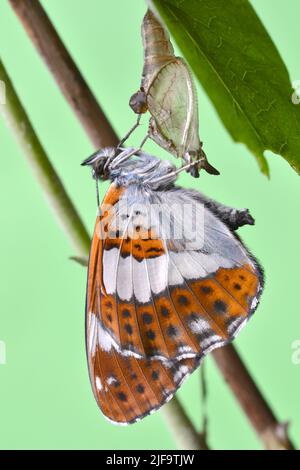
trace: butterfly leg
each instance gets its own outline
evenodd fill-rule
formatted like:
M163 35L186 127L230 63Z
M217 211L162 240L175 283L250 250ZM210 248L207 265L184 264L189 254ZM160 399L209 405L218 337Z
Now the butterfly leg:
M147 140L148 140L150 136L149 137L149 133L147 133L145 137L143 139L139 147L138 151L142 150L142 148Z
M239 210L222 204L218 202L208 198L206 196L197 194L195 199L198 199L210 210L224 223L232 230L236 230L241 227L245 225L254 225L255 222L248 209L243 209Z
M115 161L119 162L119 157L125 152L120 152L122 153L118 155L118 151L126 141L139 125L141 120L142 114L138 114L137 121L121 140L116 147L114 155L108 158L106 163L104 167L105 171L107 168L111 166L111 163L113 160L113 164L112 166L115 166ZM128 158L135 153L136 152L134 152L130 154ZM122 157L121 156L121 161L123 161Z
M169 179L173 177L175 177L179 174L184 171L186 171L188 172L193 166L198 165L199 162L197 161L193 161L188 164L181 167L167 174L155 179L152 177L148 178L150 179L145 180L145 183L151 182L156 184Z
M110 169L116 167L120 164L129 159L131 156L136 155L141 151L143 146L148 139L149 138L149 134L147 134L142 141L139 147L137 148L132 148L124 149L118 156L114 158L112 163L109 162Z
M107 161L105 165L105 169L107 169L110 165L111 161L114 161L114 167L115 165L115 160L119 161L118 160L117 156L118 158L117 152L122 146L139 125L141 120L142 114L138 114L137 121L121 140L116 148L116 150L115 155L111 156ZM128 158L135 153L136 152L132 153L131 153ZM144 139L142 143L144 143ZM122 157L121 160L122 161L123 161ZM139 149L135 150L138 151Z
M139 126L142 115L143 114L138 114L137 120L135 124L132 127L126 134L119 143L117 147L118 148L122 147L122 146L125 142L135 130L138 126Z

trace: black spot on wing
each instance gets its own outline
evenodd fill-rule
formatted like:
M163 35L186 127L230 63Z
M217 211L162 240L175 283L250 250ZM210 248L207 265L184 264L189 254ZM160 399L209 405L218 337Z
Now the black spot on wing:
M162 316L166 318L170 316L170 312L168 308L164 306L161 307L161 312Z
M144 386L142 384L138 384L136 388L137 392L141 394L143 394L145 390Z
M233 287L234 287L235 290L241 290L241 285L239 283L235 283Z
M187 306L189 305L189 299L184 295L179 295L178 298L178 302L180 305Z
M154 340L156 336L154 331L151 329L147 331L146 332L146 336L149 338L147 339Z
M200 291L205 294L209 294L213 292L213 290L210 286L206 286L204 285L200 287Z
M167 330L167 334L169 337L173 337L177 336L179 332L178 329L171 324L171 325L168 326Z
M124 309L122 312L123 319L124 318L130 318L131 316L131 314L129 310L128 309Z
M222 314L226 313L227 309L227 305L224 301L217 299L214 303L214 310L218 313Z
M143 322L146 324L151 324L153 321L153 317L150 313L146 312L145 311L142 315Z
M118 395L117 395L120 400L125 402L126 400L127 402L127 395L123 392L119 392Z
M127 322L124 326L125 331L130 335L134 334L133 333L133 330L131 325L128 323Z
M158 380L159 376L159 371L154 370L154 372L153 370L151 376L154 381Z

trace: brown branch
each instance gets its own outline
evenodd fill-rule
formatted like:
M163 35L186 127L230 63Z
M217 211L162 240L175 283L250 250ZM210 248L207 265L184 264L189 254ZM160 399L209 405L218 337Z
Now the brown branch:
M190 450L209 450L205 435L197 433L184 409L181 404L178 398L174 397L169 402L163 405L161 412L169 426L169 428L172 432L176 441L179 442L188 444L189 445L184 447Z
M288 437L287 430L287 423L279 423L270 407L257 386L233 345L229 345L213 351L213 357L225 380L228 384L264 445L266 449L289 450L293 449L293 445Z
M57 83L65 97L73 109L94 145L97 149L101 147L109 146L118 144L117 137L111 125L73 60L57 33L46 14L39 1L25 0L8 0L18 16L30 37L51 71Z
M24 0L9 0L37 48L45 59L57 82L79 117L83 125L94 142L96 147L107 145L115 145L118 140L106 118L98 106L93 96L58 36L38 1ZM293 449L293 446L287 435L287 429L285 425L279 423L233 346L229 345L213 352L214 358L220 370L255 430L267 449ZM87 101L94 104L88 106ZM83 96L87 99L78 99Z

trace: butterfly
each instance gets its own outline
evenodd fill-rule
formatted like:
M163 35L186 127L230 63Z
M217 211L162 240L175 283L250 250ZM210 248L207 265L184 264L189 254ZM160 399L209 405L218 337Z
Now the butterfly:
M91 166L95 179L110 180L111 184L100 207L96 221L89 259L86 304L86 340L89 375L96 400L104 415L111 421L118 424L134 423L156 410L171 398L185 380L198 366L209 352L232 341L256 309L263 287L263 270L234 231L244 224L253 225L254 221L248 210L236 210L209 199L198 191L186 189L176 185L177 176L185 167L178 169L170 162L161 160L138 150L105 148L85 160L82 165Z
M168 33L162 26L151 10L148 10L143 20L142 27L142 35L144 50L144 64L140 89L130 99L130 106L139 116L137 123L129 132L127 136L136 128L140 121L141 114L149 111L151 116L149 124L148 136L160 146L176 157L183 159L186 164L197 159L199 164L189 167L189 170L194 177L199 177L199 169L203 168L210 174L218 175L220 173L208 161L198 134L198 117L197 98L192 76L188 66L181 57L176 57Z

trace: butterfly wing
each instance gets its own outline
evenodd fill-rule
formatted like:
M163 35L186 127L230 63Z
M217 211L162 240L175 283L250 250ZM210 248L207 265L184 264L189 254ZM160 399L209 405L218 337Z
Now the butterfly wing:
M246 323L256 308L263 288L263 273L258 263L245 247L239 238L220 220L208 209L195 198L195 192L178 188L161 194L165 216L173 220L173 231L181 235L175 240L167 241L169 259L168 276L169 292L166 301L173 304L187 330L198 343L198 355L203 356L216 347L222 346L232 340ZM189 351L189 343L184 350Z
M152 116L150 127L150 136L156 143L169 151L178 157L182 158L188 152L192 152L196 154L200 151L201 147L198 135L198 119L197 100L191 75L187 66L182 59L178 58L163 67L156 76L148 90L147 99L148 108Z
M173 337L167 314L178 316L173 306L166 311L164 300L161 295L168 286L168 257L165 244L157 235L159 230L159 222L151 216L151 212L154 207L141 192L133 193L127 188L112 206L110 211L106 210L107 201L111 199L110 194L105 198L101 211L106 217L97 219L90 258L88 282L87 314L95 313L102 327L111 335L115 348L119 351L127 351L136 357L150 357L158 359L171 359L178 356L177 348L181 346L182 340L189 341L189 335L184 329L178 338ZM193 351L193 356L198 352L195 344ZM111 194L115 197L116 190L112 189Z
M116 350L113 344L111 336L102 327L97 316L93 314L88 314L87 336L88 340L88 358L90 375L93 391L97 402L104 415L111 421L118 424L127 424L135 422L161 407L164 403L170 400L178 388L197 365L197 359L188 359L171 363L167 363L156 360L151 360L143 358L137 358Z
M133 235L128 244L124 243L129 236L129 228L125 231L122 238L105 236L105 233L111 234L115 227L115 214L124 215L124 204L120 204L122 212L117 207L124 189L112 185L105 198L100 210L101 215L97 219L91 249L89 263L86 310L86 344L90 379L96 400L105 417L116 424L126 424L133 423L161 407L164 403L170 400L178 388L198 364L196 357L172 362L148 359L147 343L141 343L145 357L136 357L132 350L123 350L114 338L113 329L124 330L130 338L133 346L141 337L140 328L137 318L149 324L149 312L138 310L137 306L143 305L144 302L134 301L124 282L135 285L136 296L141 300L138 289L142 289L138 272L132 268L133 257L139 264L145 256L159 256L162 245L160 241L149 237L148 233L136 232L136 239ZM106 256L112 250L117 250L122 260L130 261L129 267L122 268L123 261L114 263ZM113 281L107 281L114 272L116 284L122 286L120 292L111 291ZM137 324L137 334L133 335L132 322L134 318ZM130 277L124 278L125 272ZM120 336L119 341L125 338ZM131 205L128 210L132 212Z
M96 399L102 411L111 421L124 424L134 422L157 409L172 396L184 380L198 365L208 352L231 341L237 334L256 308L263 286L262 273L260 267L241 242L229 228L195 198L195 193L178 188L173 190L144 194L132 185L131 190L112 185L105 198L96 225L90 255L87 293L86 342L90 377ZM189 215L188 205L192 205L193 216ZM107 210L108 203L113 210Z
M220 346L233 339L255 309L262 289L262 275L259 266L240 241L213 213L203 207L188 191L178 190L153 193L148 200L142 192L131 193L127 188L116 203L114 215L101 229L107 229L107 238L98 246L97 257L91 256L88 292L88 312L96 314L102 327L111 337L115 348L120 352L126 352L137 358L149 358L168 361L190 358L206 354L214 347ZM194 209L196 229L192 227L193 216L186 217L189 205ZM166 232L171 224L172 234Z

